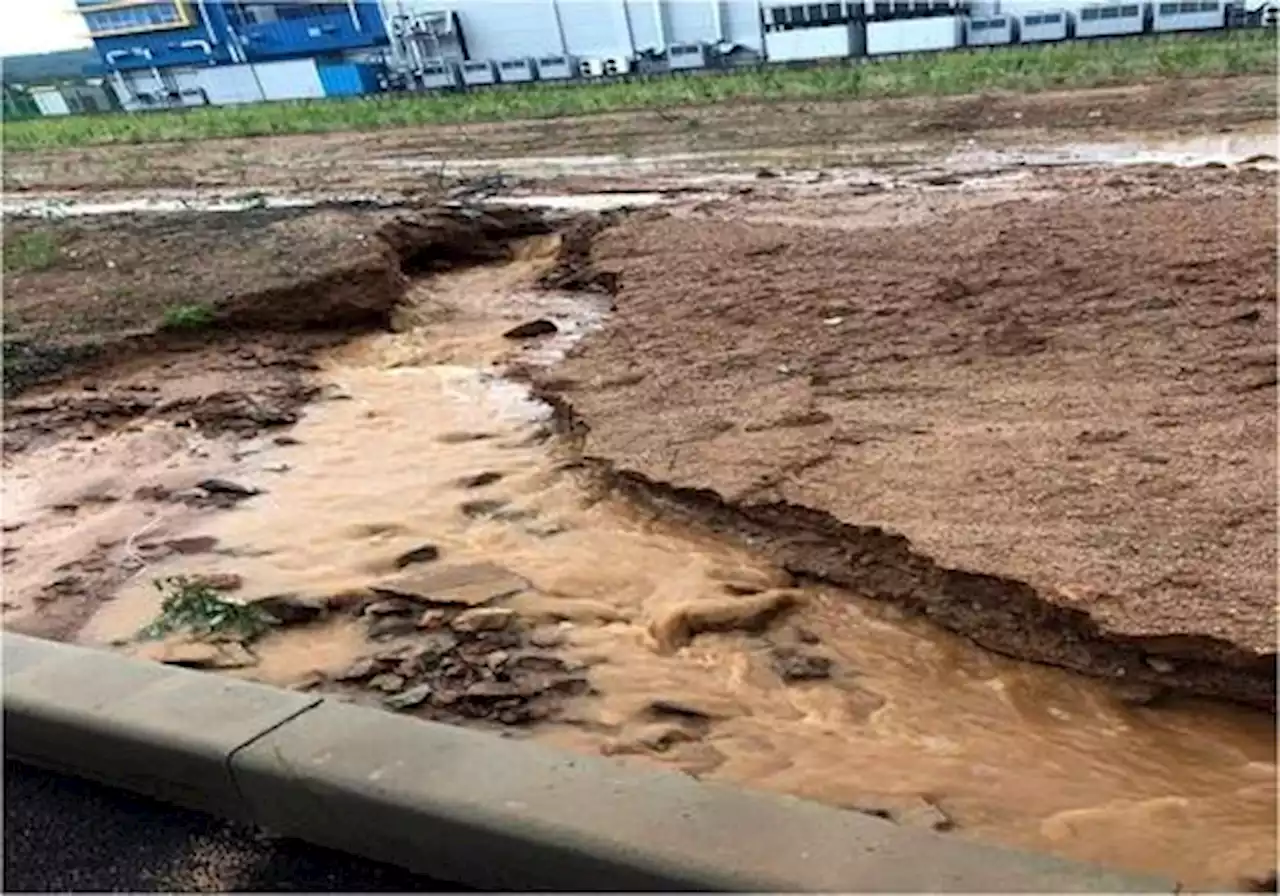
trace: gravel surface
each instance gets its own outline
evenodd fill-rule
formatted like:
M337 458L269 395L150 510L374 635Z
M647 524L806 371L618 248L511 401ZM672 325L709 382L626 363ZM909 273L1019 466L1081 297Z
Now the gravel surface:
M416 876L396 868L291 841L271 841L227 823L202 815L170 807L97 785L6 760L4 774L4 891L50 892L87 891L176 892L282 891L289 892L459 892L459 887Z

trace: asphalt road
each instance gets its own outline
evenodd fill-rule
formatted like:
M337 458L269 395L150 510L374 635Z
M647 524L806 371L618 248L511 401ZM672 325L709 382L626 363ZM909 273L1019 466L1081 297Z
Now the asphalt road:
M287 892L447 892L461 889L387 866L292 841L270 841L233 825L203 815L169 807L129 794L6 760L4 770L3 892L91 891L180 892L282 891Z

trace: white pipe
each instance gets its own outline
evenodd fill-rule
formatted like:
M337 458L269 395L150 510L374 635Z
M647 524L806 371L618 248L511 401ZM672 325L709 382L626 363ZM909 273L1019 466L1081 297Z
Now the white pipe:
M662 7L663 0L653 0L653 8L654 20L657 31L658 39L658 44L657 51L660 53L666 50L667 42Z
M355 0L347 0L348 11L354 28L357 33L363 31L358 13Z
M205 4L206 0L196 0L198 10L211 45L216 45L218 41L217 35L211 24Z
M201 39L193 39L180 42L178 46L183 49L196 48L201 48L207 56L212 56L212 48L209 42Z
M715 35L717 43L723 43L725 40L722 17L722 12L720 4L720 0L710 0L713 18Z
M562 55L568 57L568 51L566 38L557 0L549 0L561 47Z

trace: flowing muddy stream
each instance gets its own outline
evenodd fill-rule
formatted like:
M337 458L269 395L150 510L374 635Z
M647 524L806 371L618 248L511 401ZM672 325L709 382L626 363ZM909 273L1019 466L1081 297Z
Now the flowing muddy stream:
M328 392L283 439L265 439L206 455L222 475L260 487L264 494L183 528L150 533L185 539L193 549L143 568L80 632L81 642L101 645L130 638L159 610L152 579L182 573L227 573L242 577L244 597L278 593L331 594L362 587L395 571L395 557L430 542L444 563L494 562L533 585L503 602L585 670L593 691L563 698L550 719L507 732L579 750L626 756L714 779L885 813L902 822L1118 866L1175 875L1190 886L1233 885L1239 875L1265 873L1274 863L1276 753L1272 716L1201 702L1133 706L1098 681L1005 659L854 594L823 587L793 588L785 575L760 563L746 549L673 524L600 491L551 433L549 409L496 371L509 362L550 364L608 311L596 298L535 290L532 279L554 258L555 238L539 238L508 264L464 269L414 283L394 332L360 339L322 359ZM288 686L312 685L347 668L372 649L362 624L345 618L271 633L253 646L259 663L231 673ZM524 349L501 337L506 328L534 317L551 317L561 332Z

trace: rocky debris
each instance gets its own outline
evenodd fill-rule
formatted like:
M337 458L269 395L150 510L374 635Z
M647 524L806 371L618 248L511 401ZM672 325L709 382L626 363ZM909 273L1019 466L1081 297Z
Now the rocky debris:
M307 624L324 616L328 608L324 600L287 593L263 596L249 603L265 612L280 624L286 626Z
M497 631L507 628L515 618L515 613L511 609L496 607L478 607L461 613L452 621L452 627L455 631L464 632Z
M755 177L758 179L774 179L780 177L779 173L771 169L761 167L755 173Z
M530 642L533 646L546 649L562 646L566 639L565 631L560 625L541 625L534 628L529 635Z
M650 701L644 712L648 717L661 720L672 716L699 721L708 721L725 719L744 714L744 708L732 702L699 696L693 697L682 696L656 698Z
M371 619L367 629L368 636L374 640L381 640L409 634L417 630L416 620L400 616L379 616Z
M763 630L772 621L795 606L798 600L797 593L789 591L774 591L751 596L727 596L723 598L706 598L672 605L663 609L650 623L649 630L660 649L670 651L688 645L698 633L739 630L753 632Z
M418 606L412 601L404 598L389 598L373 602L364 607L363 614L367 616L383 616L410 615Z
M218 544L218 538L209 536L192 536L190 537L170 539L161 543L164 547L175 553L187 555L213 552Z
M1177 667L1173 661L1163 657L1152 656L1146 659L1146 664L1155 672L1162 675L1169 675L1175 672Z
M831 658L813 652L791 647L775 647L772 653L772 664L775 671L785 682L790 683L801 681L825 679L830 678L833 672L834 662Z
M1272 868L1269 872L1255 876L1251 875L1241 879L1240 884L1242 891L1254 893L1278 893L1277 870Z
M418 619L417 624L417 628L428 630L440 628L447 624L449 615L444 609L432 608L422 612Z
M395 569L401 569L414 564L432 562L440 558L440 550L435 544L426 544L403 553L394 560Z
M452 432L443 434L436 439L440 444L463 444L468 442L485 440L493 438L493 434L489 433L467 432Z
M441 627L425 634L416 628L416 620L395 616L374 617L373 626L394 623L407 628L396 632L399 641L361 660L330 678L331 685L362 689L354 695L377 690L381 704L397 711L414 710L426 717L455 722L458 718L487 720L509 725L528 723L546 717L561 696L585 693L590 687L577 668L552 655L528 650L529 639L512 610L492 607L432 609Z
M250 667L257 664L258 658L241 643L232 641L169 640L145 645L135 654L142 658L166 664L195 669L230 669Z
M201 586L220 591L232 591L240 589L243 585L243 577L235 573L204 573L191 576L191 584L195 586Z
M370 590L381 596L405 598L429 606L455 606L476 607L516 594L529 588L530 584L527 580L498 565L486 562L468 564L437 565L427 569L406 571L379 581L370 586Z
M1120 702L1130 706L1142 707L1155 705L1161 702L1169 696L1170 692L1168 688L1155 684L1132 681L1116 681L1109 684L1111 692Z
M487 471L473 475L460 478L457 482L459 487L467 489L481 488L498 482L503 478L503 474L493 471Z
M508 505L508 500L482 499L462 503L459 507L460 511L466 516L473 519L479 518L494 517Z
M508 339L517 340L536 338L556 334L559 330L558 326L552 321L545 319L536 319L514 327L503 333L503 337Z
M885 819L902 826L919 827L941 832L955 829L955 821L932 798L915 795L883 794L866 796L844 804L844 808Z
M223 495L239 499L243 499L257 495L262 492L255 487L247 486L228 480L219 478L209 478L199 482L196 487L210 495Z
M698 739L699 735L680 724L670 723L652 723L641 727L634 737L634 741L639 745L658 752L663 752L678 743L694 741Z
M293 436L285 434L275 435L272 440L275 445L284 447L301 444L300 440Z

